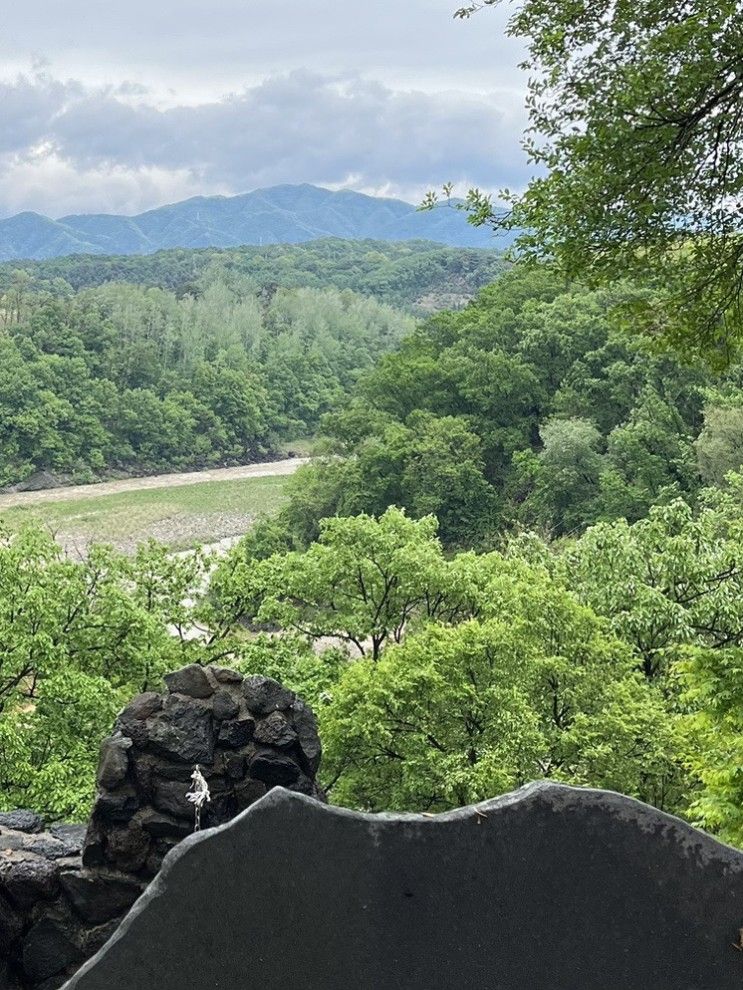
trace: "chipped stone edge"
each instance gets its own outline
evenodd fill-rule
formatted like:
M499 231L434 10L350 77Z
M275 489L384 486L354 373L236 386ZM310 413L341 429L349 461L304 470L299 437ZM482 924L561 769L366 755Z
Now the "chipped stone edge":
M647 833L657 833L660 826L665 834L703 864L717 862L727 870L743 873L743 852L723 843L679 818L637 800L612 791L571 786L544 780L525 785L516 790L488 800L435 815L416 813L367 813L325 804L307 796L276 786L228 823L188 836L166 855L160 871L135 903L109 940L63 986L60 990L74 990L80 979L94 969L121 938L125 937L136 918L147 910L150 904L166 894L169 875L178 861L199 845L231 831L239 831L256 816L288 802L303 804L313 813L364 822L377 833L396 823L412 823L430 827L440 823L490 817L511 808L540 802L550 804L555 812L590 807L600 809L616 819Z

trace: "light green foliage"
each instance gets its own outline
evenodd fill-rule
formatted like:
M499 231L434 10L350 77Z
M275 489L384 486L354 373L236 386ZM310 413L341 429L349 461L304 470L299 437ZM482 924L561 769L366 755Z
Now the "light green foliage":
M743 846L743 783L741 771L743 764L743 650L738 636L735 645L724 649L694 648L688 650L680 665L686 690L685 698L693 713L688 718L688 764L702 786L692 797L690 815L698 824L720 835L722 839L738 846Z
M303 552L278 553L260 559L250 538L223 561L213 581L210 625L220 631L209 648L214 651L236 649L242 659L304 691L316 704L327 754L324 775L334 801L369 808L444 808L484 797L541 775L618 788L665 806L677 806L681 771L675 717L658 685L643 677L637 654L567 590L563 574L546 545L500 553L443 555L432 516L416 521L391 508L378 519L364 515L323 521L320 539ZM293 631L300 639L259 639L234 647L234 636L245 619ZM339 651L341 643L350 648L347 660Z
M683 753L697 785L689 789L686 800L690 817L735 844L743 843L743 786L741 782L743 715L743 668L741 664L743 635L743 575L740 550L743 543L743 477L731 474L726 491L708 490L697 513L682 501L651 509L649 517L630 526L623 522L600 525L588 531L573 547L567 548L558 569L564 567L564 578L582 600L610 619L614 629L633 649L647 678L659 684L671 709L682 714L685 731Z
M743 465L743 392L738 391L731 395L713 395L704 410L704 426L695 443L697 457L700 474L707 483L722 485L728 472L739 471Z
M708 491L697 513L683 500L652 508L648 517L630 526L624 520L594 526L575 544L566 548L564 555L565 578L583 601L611 620L616 632L631 645L642 662L645 674L651 679L666 671L685 644L721 649L737 643L743 629L743 574L739 568L740 548L743 535L743 482L739 476L729 492Z
M446 559L436 535L437 523L432 515L414 521L399 510L391 507L378 519L365 515L324 519L318 541L302 552L277 553L259 561L253 554L253 544L250 539L230 553L220 565L212 581L212 610L206 621L223 636L231 632L237 622L247 620L293 630L315 640L333 639L352 646L357 654L377 661L386 643L399 642L408 630L424 619L444 618L449 622L477 612L480 608L482 577L476 573L475 557L465 554L452 561Z
M658 802L675 770L673 727L660 697L637 675L630 650L605 632L592 612L576 602L544 574L525 568L509 568L500 560L482 618L451 626L431 625L386 651L377 665L362 661L349 666L334 692L331 708L323 717L329 774L337 781L332 800L374 809L440 809L479 800L539 777L610 787Z
M685 346L724 353L739 339L742 326L740 269L743 250L738 202L743 182L741 155L743 128L737 109L743 94L740 51L743 37L743 14L738 3L722 0L688 3L681 0L639 0L633 3L614 3L609 0L520 0L510 18L508 33L526 40L530 126L525 144L532 161L547 173L533 180L523 197L510 197L514 208L507 222L530 232L521 238L521 247L534 258L556 258L568 275L599 283L629 277L664 287L657 296L635 300L634 316L645 321L650 332L683 340ZM475 222L498 221L487 198L473 190L469 200ZM483 0L459 11L463 16L502 0Z
M187 661L191 646L169 632L168 625L186 625L187 617L182 601L199 580L202 564L199 556L173 560L157 543L142 545L134 558L124 558L103 547L93 548L85 561L66 560L50 536L36 527L12 535L4 533L0 545L0 640L4 646L0 658L0 775L3 807L31 806L51 817L83 817L92 796L99 743L109 731L115 713L131 695L159 685L164 672Z

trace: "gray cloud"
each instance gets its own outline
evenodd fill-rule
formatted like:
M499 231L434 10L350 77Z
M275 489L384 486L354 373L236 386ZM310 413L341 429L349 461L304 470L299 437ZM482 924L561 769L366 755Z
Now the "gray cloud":
M509 5L469 22L453 22L452 13L462 0L307 0L283 0L279 5L253 0L130 0L125 4L105 4L82 0L26 0L21 4L9 4L3 14L2 46L9 51L42 53L78 77L82 68L107 80L123 66L127 77L144 81L153 75L192 80L194 90L229 75L234 84L304 66L321 71L368 70L379 78L411 72L451 81L476 73L487 85L521 85L516 68L521 48L503 35Z
M9 67L42 53L34 68L0 80L0 215L31 208L57 216L74 211L112 210L130 213L193 193L233 193L282 182L310 182L415 197L424 189L450 179L491 189L523 186L530 175L519 143L524 124L522 81L517 70L519 47L503 35L504 12L490 12L476 22L452 22L453 0L377 0L372 5L355 0L284 0L280 9L251 0L128 0L128 4L91 9L90 0L27 0L7 12L0 48Z
M75 82L63 83L44 74L0 86L4 109L0 141L0 174L4 212L33 204L13 194L13 177L53 162L86 175L172 173L181 187L184 174L191 177L195 190L237 192L275 183L305 181L410 194L450 178L487 186L522 185L528 175L518 140L524 117L520 99L509 94L474 95L452 92L433 93L397 90L357 76L329 76L300 70L272 78L219 101L162 108L120 88L84 86ZM135 193L129 208L145 206ZM87 208L83 189L79 208Z

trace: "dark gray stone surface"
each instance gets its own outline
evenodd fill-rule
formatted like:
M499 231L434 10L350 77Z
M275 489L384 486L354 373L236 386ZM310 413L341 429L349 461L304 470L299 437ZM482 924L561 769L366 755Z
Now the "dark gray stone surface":
M20 832L31 833L37 833L42 830L43 824L41 817L33 811L25 810L15 810L17 811L5 812L0 813L0 829L8 829Z
M163 696L150 692L137 696L119 715L112 735L102 742L97 793L82 857L86 868L120 871L146 880L154 876L168 850L193 829L195 807L186 799L194 764L198 763L209 785L212 799L203 810L204 827L224 824L275 785L318 797L322 797L314 779L322 753L314 715L309 707L275 680L259 675L246 678L228 669L192 664L165 676L168 692Z
M325 806L296 794L275 789L231 823L187 839L168 856L161 872L102 951L65 986L67 990L181 990L186 987L232 990L301 988L305 990L593 990L739 990L743 984L743 953L733 948L743 924L743 855L673 818L619 795L542 783L478 806L439 816L368 816Z
M89 826L57 824L42 832L42 819L29 810L0 814L0 990L55 990L101 947L158 870L165 855L194 830L194 806L186 799L196 757L208 782L212 799L203 810L204 825L224 824L264 795L273 784L287 784L300 793L322 796L313 777L321 750L314 716L309 708L273 680L255 676L248 685L257 713L250 714L240 673L223 668L189 666L166 677L168 693L141 693L119 715L112 735L103 741L97 777L98 789ZM252 740L257 727L261 741Z

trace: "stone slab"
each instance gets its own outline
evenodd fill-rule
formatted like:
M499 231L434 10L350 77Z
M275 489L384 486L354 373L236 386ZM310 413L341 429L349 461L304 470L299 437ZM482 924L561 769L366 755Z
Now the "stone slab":
M277 788L225 826L189 837L166 858L163 868L105 947L66 986L66 990L177 990L199 986L213 990L287 990L471 990L739 990L743 985L743 953L734 947L743 926L743 855L674 818L617 794L539 783L490 802L434 817L415 815L365 815L327 806Z

